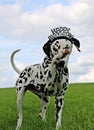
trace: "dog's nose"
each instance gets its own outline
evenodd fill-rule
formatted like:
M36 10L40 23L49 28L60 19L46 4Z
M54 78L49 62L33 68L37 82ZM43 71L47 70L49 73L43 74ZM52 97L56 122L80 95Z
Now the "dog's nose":
M64 49L69 49L69 48L68 44L67 44Z

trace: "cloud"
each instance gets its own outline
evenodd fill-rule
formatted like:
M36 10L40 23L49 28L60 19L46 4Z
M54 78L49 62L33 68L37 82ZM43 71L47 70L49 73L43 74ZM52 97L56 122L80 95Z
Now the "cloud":
M93 70L94 66L94 60L93 53L90 54L84 54L84 55L79 57L76 62L71 64L70 67L70 72L73 78L74 76L75 80L72 82L94 82L94 68Z
M71 5L69 5L65 6L60 3L61 4L53 4L46 6L48 7L40 8L35 11L24 12L22 6L21 6L18 4L17 3L13 5L4 5L0 6L0 16L2 16L0 23L0 31L1 29L0 34L3 35L13 38L11 37L22 40L27 40L27 41L31 39L38 40L42 38L48 34L49 28L51 28L55 26L66 25L73 26L74 32L76 29L76 33L74 34L78 35L77 34L81 36L86 35L86 31L88 34L88 26L91 26L87 24L89 22L90 24L93 19L92 20L91 10L92 12L93 6L86 2L75 2ZM93 31L94 31L94 29L90 30ZM94 24L93 22L91 23ZM39 33L42 32L44 33ZM90 11L91 13L89 13ZM78 29L78 33L77 31ZM37 35L37 39L36 37ZM80 31L81 30L83 31Z
M92 68L88 71L90 72L88 72L84 75L82 75L78 78L78 82L94 82L94 68Z
M14 81L14 77L13 79L14 75L13 77L12 73L10 73L10 66L8 64L6 67L6 64L1 63L0 68L0 80L1 78L0 83L0 87L6 87L4 86L11 87L9 85L13 83L12 81Z

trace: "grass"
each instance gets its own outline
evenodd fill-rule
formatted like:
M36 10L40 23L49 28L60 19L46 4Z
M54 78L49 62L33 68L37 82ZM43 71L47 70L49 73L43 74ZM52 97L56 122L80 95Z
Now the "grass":
M94 130L94 83L84 83L79 84L70 84L69 88L65 96L65 103L62 116L62 128L59 130ZM49 107L47 111L47 122L42 122L40 118L38 116L41 106L41 105L38 98L36 96L29 92L27 92L25 98L24 97L23 109L23 113L24 117L22 126L21 130L55 130L55 112L54 101L55 103L54 97L52 97L50 102ZM6 89L0 89L0 130L15 130L16 127L17 117L16 99L16 95L15 88L8 88Z

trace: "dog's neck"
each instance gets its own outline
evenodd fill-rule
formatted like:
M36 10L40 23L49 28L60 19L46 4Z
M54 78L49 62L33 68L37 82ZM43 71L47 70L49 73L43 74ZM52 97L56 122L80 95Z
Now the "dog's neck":
M61 59L59 65L58 63L57 67L63 68L61 69L66 68L68 67L69 56L68 54L65 58ZM48 67L49 65L49 63L50 65L53 59L48 57L49 56L46 56L43 61L42 65L44 69Z
M61 59L57 66L58 67L63 68L61 69L68 67L69 55L67 55L67 56Z
M65 65L67 67L68 66L69 56L68 54L66 57L62 59L65 63L64 67Z

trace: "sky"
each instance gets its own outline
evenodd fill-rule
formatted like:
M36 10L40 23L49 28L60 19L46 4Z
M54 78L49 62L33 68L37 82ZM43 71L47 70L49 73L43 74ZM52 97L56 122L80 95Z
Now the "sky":
M40 63L42 62L45 55L42 49L43 45L45 44L48 39L48 37L51 33L51 29L55 27L65 26L71 28L70 32L80 41L81 47L81 52L78 52L74 46L73 50L69 60L70 83L89 82L94 82L94 1L92 0L0 0L0 88L13 87L14 87L16 80L18 77L18 75L13 69L10 62L10 57L12 52L17 49L21 49L21 51L15 55L15 62L21 71L22 70L28 65L33 64Z

